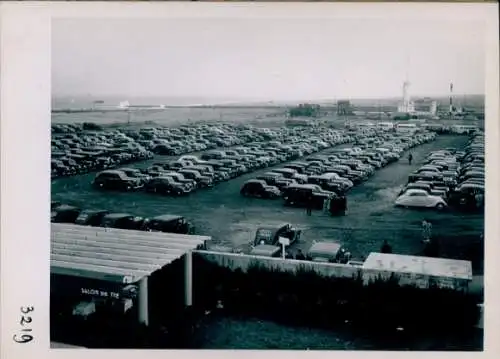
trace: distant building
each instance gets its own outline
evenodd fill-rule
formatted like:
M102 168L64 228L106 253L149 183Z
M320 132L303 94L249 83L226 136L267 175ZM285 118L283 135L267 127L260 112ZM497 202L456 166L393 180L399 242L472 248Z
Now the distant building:
M435 115L437 112L437 101L435 101L429 98L424 98L420 99L416 99L414 102L414 110L415 112L428 113L431 115Z
M337 114L340 115L351 115L352 113L352 108L351 104L349 100L339 100L337 103Z

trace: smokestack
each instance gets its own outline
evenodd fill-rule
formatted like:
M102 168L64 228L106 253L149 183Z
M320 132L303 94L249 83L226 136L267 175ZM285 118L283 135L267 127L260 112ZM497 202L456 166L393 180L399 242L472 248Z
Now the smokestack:
M450 96L449 101L450 109L450 113L454 112L453 111L453 102L452 98L453 94L453 83L450 83Z

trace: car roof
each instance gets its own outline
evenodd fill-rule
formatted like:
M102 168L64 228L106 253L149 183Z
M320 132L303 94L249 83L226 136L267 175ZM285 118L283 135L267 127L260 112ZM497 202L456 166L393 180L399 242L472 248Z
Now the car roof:
M289 223L283 223L275 225L270 225L262 226L257 229L257 233L258 232L262 230L270 230L274 232L285 227L290 225L291 226Z
M64 204L62 204L58 206L53 210L58 211L75 210L79 210L79 208L75 206Z
M425 193L426 195L428 194L425 190L417 189L409 189L404 193L407 195L413 193Z
M163 221L168 222L173 220L182 219L183 217L179 215L163 214L165 215L161 215L151 218L151 221L155 220L159 221Z
M108 210L96 209L86 209L81 212L83 214L92 214L105 213L109 213L109 211Z
M249 179L251 180L247 180L244 184L253 183L264 183L265 185L265 181L257 179Z
M273 254L279 250L280 250L280 247L267 244L261 244L256 246L255 246L250 253L251 254Z
M116 219L126 217L134 217L134 216L128 213L110 213L106 215L105 218L109 218Z
M308 252L323 252L336 253L342 247L339 243L333 242L315 242L310 248Z
M101 174L109 174L113 173L120 174L124 174L124 172L120 170L105 170L98 173Z
M316 188L319 186L315 184L293 184L288 187L289 188L296 188L309 189Z

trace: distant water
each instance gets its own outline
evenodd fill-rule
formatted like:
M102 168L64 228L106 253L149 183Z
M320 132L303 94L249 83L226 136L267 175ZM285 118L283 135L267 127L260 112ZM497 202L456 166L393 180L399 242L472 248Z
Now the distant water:
M128 101L130 105L137 105L144 106L148 105L155 106L161 105L172 106L209 105L248 102L254 102L251 100L244 100L235 98L197 97L130 97L124 96L120 97L116 96L111 97L107 96L101 97L87 96L75 97L57 97L52 99L52 109L70 109L91 108L94 106L117 107L121 102Z

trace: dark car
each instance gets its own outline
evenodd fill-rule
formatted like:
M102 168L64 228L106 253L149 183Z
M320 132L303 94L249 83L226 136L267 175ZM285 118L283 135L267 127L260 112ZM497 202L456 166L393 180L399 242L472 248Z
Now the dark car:
M142 183L141 179L128 177L125 172L117 170L107 170L101 172L97 174L92 184L93 186L104 189L115 190L123 190L128 191L141 188L142 187Z
M58 207L61 206L61 202L57 201L51 201L51 211L52 211Z
M473 209L479 209L484 207L484 195L485 197L484 185L477 183L465 183L460 185L453 191L449 194L449 198L448 203L459 208L472 210ZM480 201L478 203L478 197Z
M134 168L120 168L119 170L125 173L128 177L132 178L137 179L143 184L147 183L147 182L150 178L150 176L141 172L141 170Z
M145 230L171 233L186 234L194 234L194 226L185 219L184 217L176 215L162 215L147 220L145 224Z
M337 243L333 242L314 242L306 254L306 258L311 261L320 262L340 263L344 264L348 263L351 258L351 254L341 245Z
M345 188L342 184L338 182L334 182L328 179L321 176L316 176L312 175L314 176L309 176L307 180L308 184L312 184L319 185L323 190L331 192L335 192L337 194L341 194L345 192Z
M268 172L263 174L256 177L257 180L261 180L265 181L267 185L276 187L281 191L285 188L293 184L297 184L297 181L293 179L283 177L282 175L278 173Z
M339 198L334 192L324 191L319 185L307 184L302 185L292 185L284 189L283 193L283 197L285 201L285 205L302 207L306 207L311 206L311 208L322 209L326 200L330 198L334 201Z
M142 230L144 229L144 224L146 220L142 217L135 216L127 213L109 213L103 217L101 223L101 227L115 228L119 229Z
M201 175L199 171L187 169L182 169L178 171L178 172L182 174L185 178L195 180L199 187L209 187L213 185L213 182L211 178L206 176Z
M278 188L274 186L270 186L263 180L259 180L253 179L255 180L250 180L244 183L240 191L240 194L245 197L269 198L271 199L278 198L281 193Z
M51 222L56 223L75 223L75 222L81 211L81 209L77 207L63 204L57 207L51 211Z
M256 233L254 240L254 246L262 245L264 244L271 245L275 245L279 246L279 238L281 237L288 238L291 244L300 238L301 230L296 229L289 224L282 224L275 226L267 226L259 228Z
M187 187L187 185L177 182L171 177L164 176L166 177L158 177L154 178L147 183L144 187L146 192L163 194L168 195L174 195L178 196L190 194L191 189Z
M75 223L80 225L95 226L100 226L104 217L108 214L109 214L109 211L105 210L85 210L81 212L80 213L75 222Z

